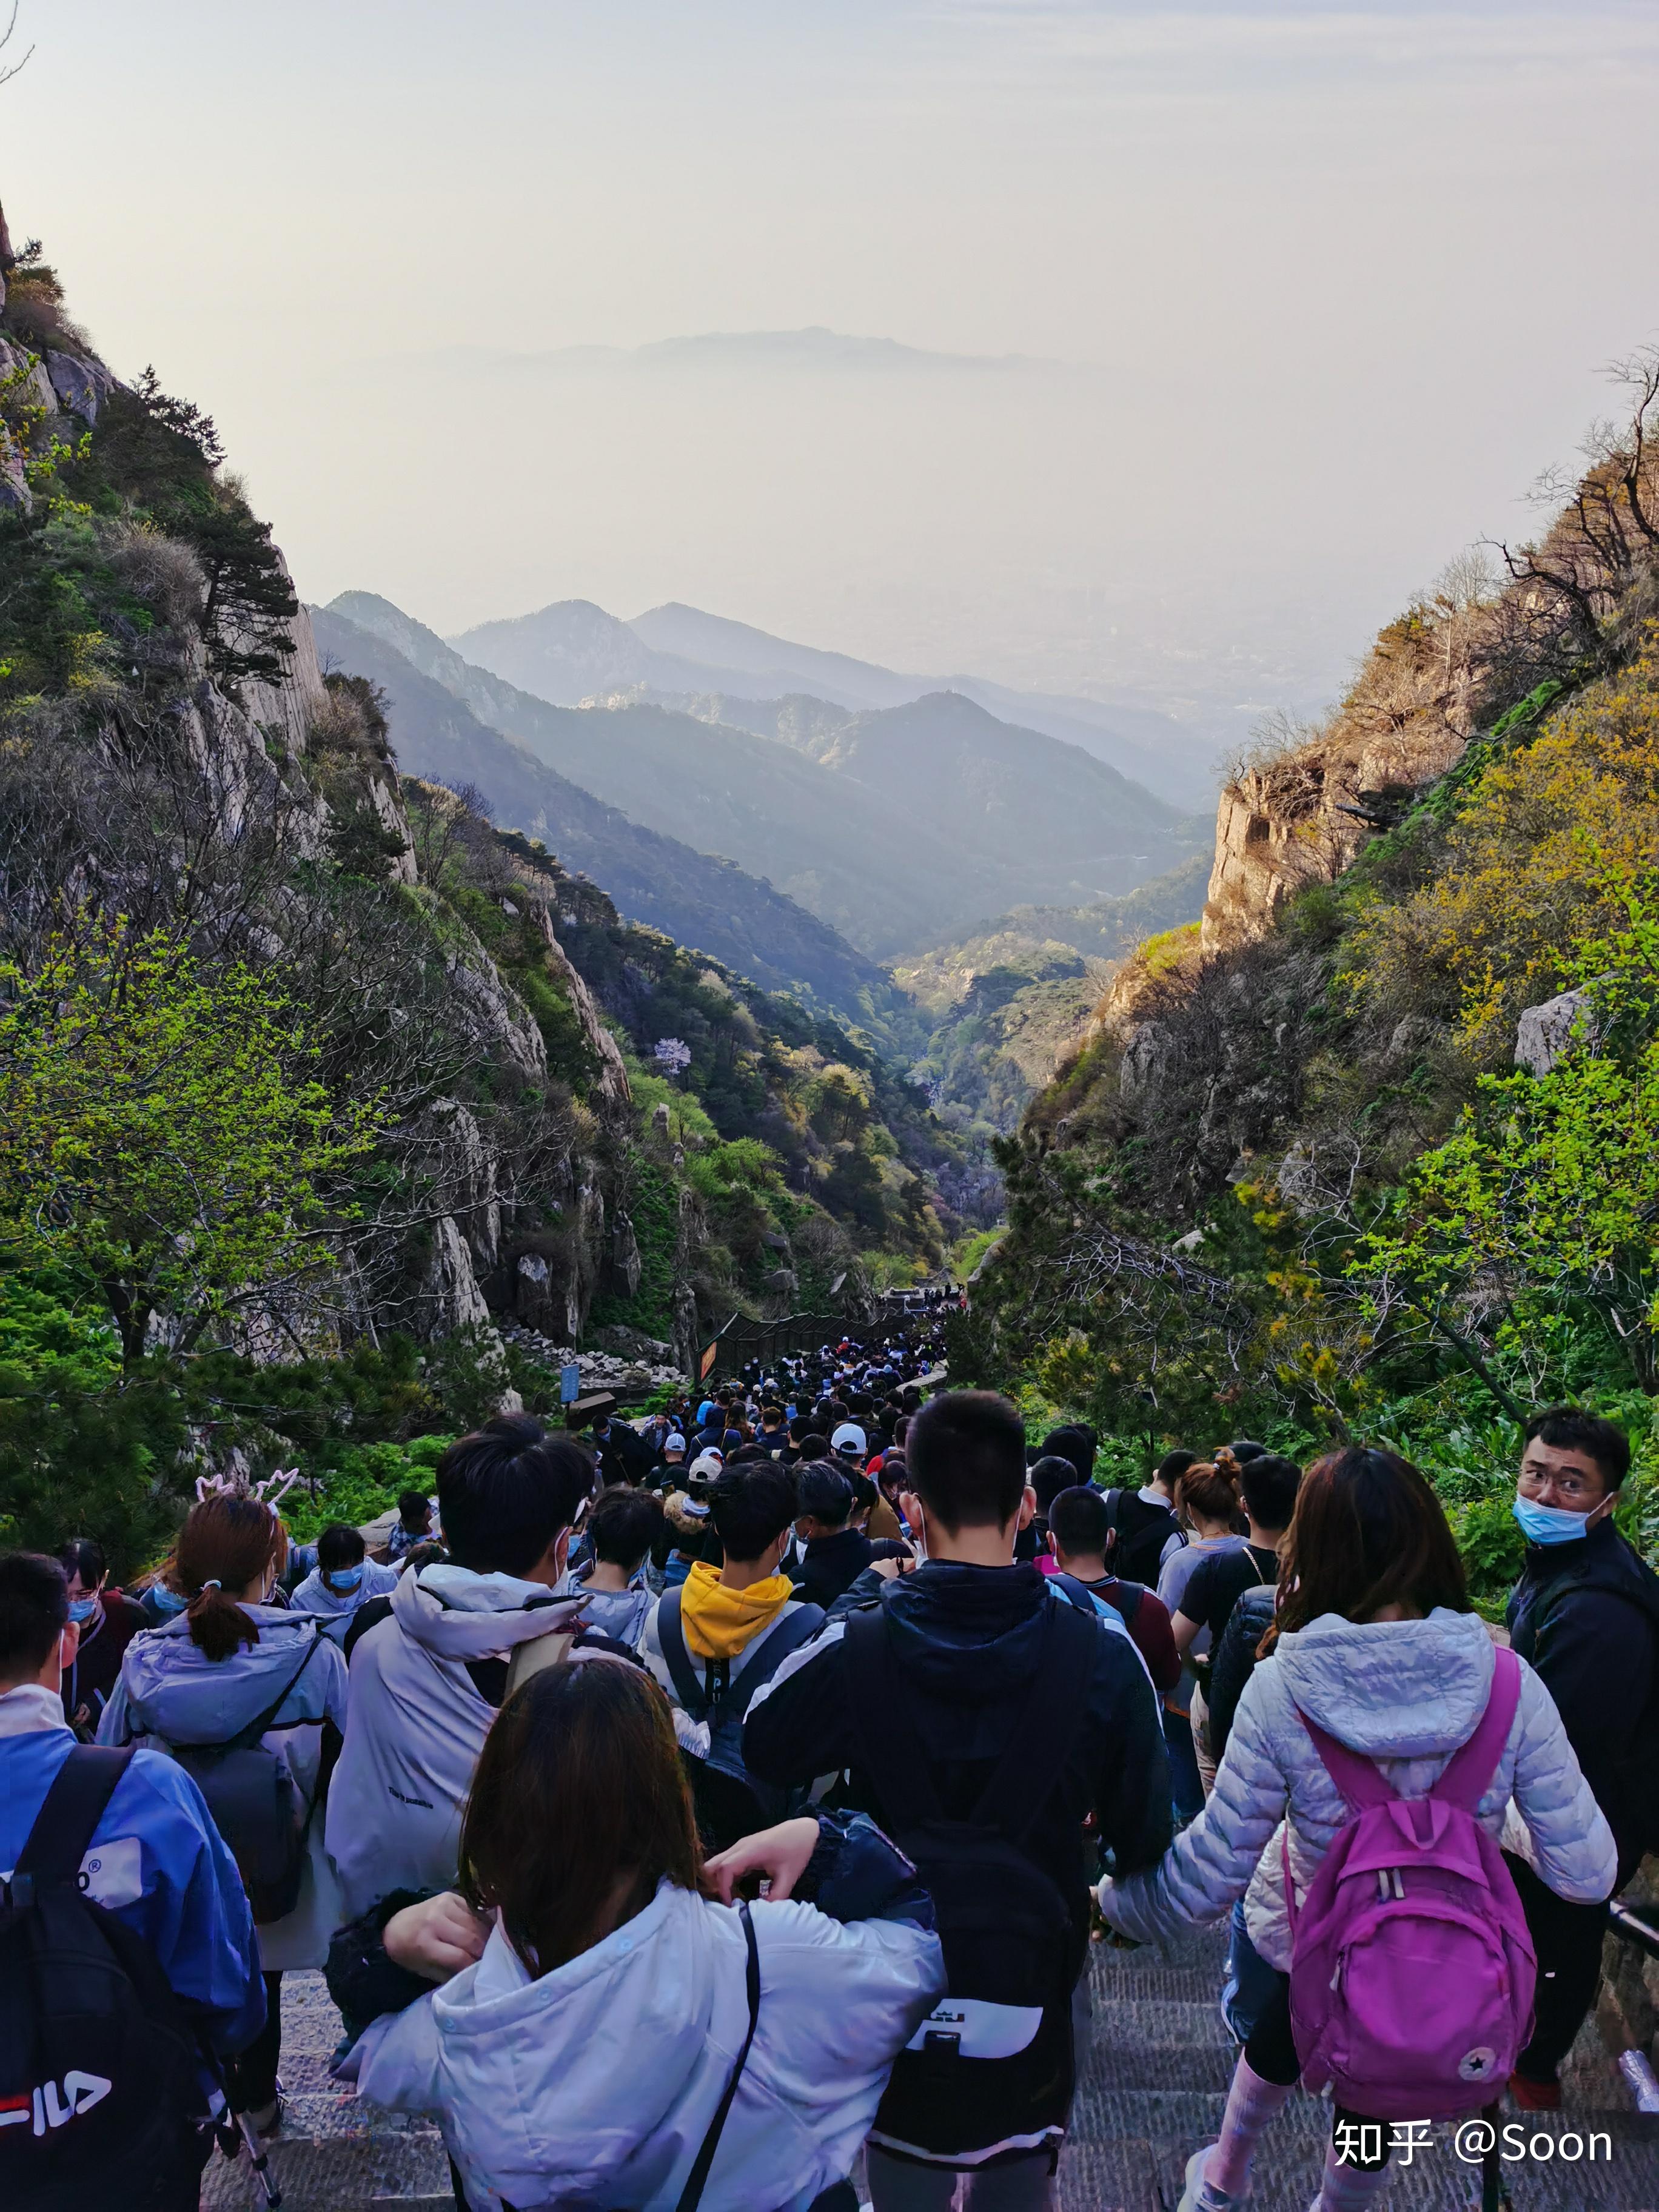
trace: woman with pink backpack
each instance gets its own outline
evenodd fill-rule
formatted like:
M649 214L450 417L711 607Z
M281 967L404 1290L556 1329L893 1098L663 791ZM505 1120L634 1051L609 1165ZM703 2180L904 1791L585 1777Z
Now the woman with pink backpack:
M1589 1903L1608 1895L1615 1876L1614 1845L1543 1684L1513 1653L1498 1651L1469 1603L1462 1565L1438 1501L1419 1471L1388 1450L1352 1447L1322 1458L1304 1475L1284 1551L1277 1626L1239 1703L1212 1798L1152 1872L1100 1886L1100 1908L1110 1924L1139 1941L1221 1919L1242 1894L1249 1939L1279 1980L1238 2059L1218 2141L1193 2154L1178 2212L1228 2212L1247 2201L1258 2140L1297 2085L1331 2089L1335 2120L1316 2212L1358 2212L1386 2185L1391 2124L1476 2113L1499 2097L1529 2031L1534 1969L1523 1915L1498 1845L1500 1835L1559 1896ZM1346 2123L1382 2123L1368 2142Z

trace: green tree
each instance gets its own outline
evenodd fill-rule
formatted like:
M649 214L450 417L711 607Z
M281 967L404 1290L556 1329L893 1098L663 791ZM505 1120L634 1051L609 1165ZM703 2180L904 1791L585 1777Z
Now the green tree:
M1522 1327L1549 1315L1594 1315L1623 1346L1644 1389L1659 1388L1659 880L1607 884L1625 914L1623 926L1574 947L1569 972L1582 994L1569 1048L1545 1075L1487 1076L1447 1140L1419 1158L1382 1222L1355 1256L1353 1271L1380 1304L1396 1293L1422 1310L1498 1310Z
M82 940L53 937L30 972L0 967L0 1258L17 1266L64 1268L98 1290L118 1332L125 1365L141 1359L152 1318L163 1319L174 1349L189 1352L236 1311L300 1290L325 1267L330 1241L349 1227L349 1214L327 1202L324 1186L374 1142L374 1109L338 1111L307 1071L317 1052L284 1000L242 963L206 974L178 938L161 929L136 939L120 921L93 927Z

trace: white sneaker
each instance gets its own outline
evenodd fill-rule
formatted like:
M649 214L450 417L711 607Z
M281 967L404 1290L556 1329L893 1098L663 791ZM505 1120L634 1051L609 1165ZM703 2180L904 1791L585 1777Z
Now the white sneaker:
M1233 2212L1233 2208L1244 2205L1249 2191L1231 2192L1205 2180L1205 2167L1210 2152L1218 2146L1207 2145L1193 2153L1185 2167L1184 2189L1176 2212Z

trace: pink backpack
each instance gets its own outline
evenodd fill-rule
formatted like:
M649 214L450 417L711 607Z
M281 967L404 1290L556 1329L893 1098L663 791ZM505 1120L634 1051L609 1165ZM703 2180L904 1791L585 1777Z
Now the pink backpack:
M1425 1798L1401 1798L1370 1759L1347 1748L1300 1714L1328 1774L1353 1812L1322 1862L1299 1911L1295 1905L1285 1842L1285 1884L1292 1936L1290 1997L1293 2034L1306 2088L1331 2087L1337 2103L1382 2120L1454 2118L1480 2109L1499 2095L1531 2031L1536 1964L1521 1902L1497 1844L1473 1816L1498 1767L1518 1703L1521 1669L1513 1652L1499 1650L1485 1717Z

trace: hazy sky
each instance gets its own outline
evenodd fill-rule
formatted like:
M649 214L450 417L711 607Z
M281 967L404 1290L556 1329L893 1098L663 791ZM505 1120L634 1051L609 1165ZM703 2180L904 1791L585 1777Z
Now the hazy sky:
M23 0L19 35L39 51L0 97L0 185L15 233L42 235L78 313L119 373L153 361L165 385L208 406L310 598L371 587L443 629L577 595L628 615L669 597L888 662L1173 702L1223 717L1329 694L1379 623L1473 538L1525 530L1524 487L1607 406L1600 366L1659 332L1659 9L1632 5L1293 6L653 0ZM806 325L888 337L935 352L1036 356L1060 368L803 367L733 356L703 363L503 364L500 356Z

